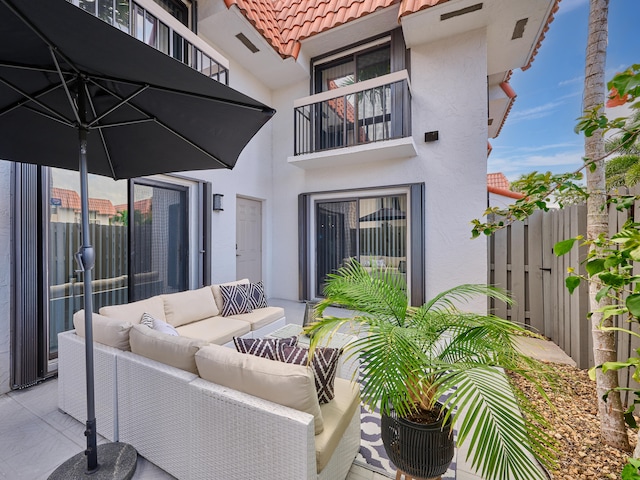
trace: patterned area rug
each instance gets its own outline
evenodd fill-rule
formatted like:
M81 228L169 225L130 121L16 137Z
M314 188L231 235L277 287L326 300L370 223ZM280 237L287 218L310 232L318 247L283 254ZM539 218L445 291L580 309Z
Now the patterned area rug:
M369 412L361 404L361 443L360 450L355 460L356 463L368 469L376 472L387 477L395 479L396 475L396 468L389 459L382 444L381 433L381 423L379 411ZM457 450L451 464L447 472L442 476L442 480L456 480L456 468Z

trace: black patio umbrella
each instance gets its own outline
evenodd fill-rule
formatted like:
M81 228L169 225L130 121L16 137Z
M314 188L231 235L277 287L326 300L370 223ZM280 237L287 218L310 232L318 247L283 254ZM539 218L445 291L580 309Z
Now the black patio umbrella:
M215 81L109 25L64 0L0 0L0 159L80 170L82 210L82 246L76 257L80 271L84 271L87 391L87 471L92 472L99 468L96 440L94 401L91 272L94 254L89 238L87 173L94 173L123 179L146 175L179 171L233 167L240 153L249 141L275 112L263 104L220 83Z

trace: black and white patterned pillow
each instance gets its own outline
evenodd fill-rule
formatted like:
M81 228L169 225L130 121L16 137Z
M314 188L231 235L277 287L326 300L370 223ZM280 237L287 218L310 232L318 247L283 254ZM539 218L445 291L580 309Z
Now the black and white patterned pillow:
M327 403L333 399L335 394L334 389L334 382L337 370L339 357L342 353L341 349L322 347L317 347L314 352L313 358L310 365L314 374L316 390L317 391L319 403ZM279 360L287 363L303 365L308 365L308 349L302 347L281 345L279 351Z
M147 326L152 329L154 328L154 317L146 312L142 315L141 319L140 324L143 325Z
M250 313L252 309L249 301L247 284L239 284L235 285L220 285L220 291L222 296L223 302L222 316L224 317L236 314Z
M286 338L268 338L248 339L237 337L233 337L233 341L238 352L257 356L274 360L278 360L278 350L281 345L292 346L297 346L298 336L293 336Z
M265 294L264 286L262 281L255 283L250 283L248 286L248 295L250 304L252 309L263 308L268 307Z

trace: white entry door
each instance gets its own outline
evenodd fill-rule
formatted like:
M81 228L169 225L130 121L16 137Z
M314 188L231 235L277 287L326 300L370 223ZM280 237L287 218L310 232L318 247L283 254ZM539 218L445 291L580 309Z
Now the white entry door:
M238 197L237 202L236 239L236 274L238 279L249 278L250 281L255 282L262 280L262 203L259 201Z

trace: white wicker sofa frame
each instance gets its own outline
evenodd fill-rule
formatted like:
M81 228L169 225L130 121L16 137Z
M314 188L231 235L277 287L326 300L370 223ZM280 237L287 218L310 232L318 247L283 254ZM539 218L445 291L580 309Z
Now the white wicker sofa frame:
M351 406L344 408L344 414L335 414L337 407L330 405L324 410L327 418L338 418L343 424L328 457L316 455L318 437L314 430L315 415L208 381L198 375L198 370L189 364L181 368L120 348L99 343L106 334L113 345L122 346L124 338L145 331L146 327L128 327L112 317L106 320L107 326L99 314L94 321L94 355L97 431L107 439L129 443L143 456L179 479L204 479L219 478L244 480L248 478L296 480L307 479L339 480L346 477L360 444L360 423L359 408L353 408L352 386L347 380L336 379L336 396L350 398ZM59 408L80 421L86 420L85 397L84 338L74 331L59 334ZM195 339L190 345L191 352L215 348ZM234 351L217 346L221 351L241 355ZM330 422L328 432L337 427ZM80 325L81 314L74 323Z

